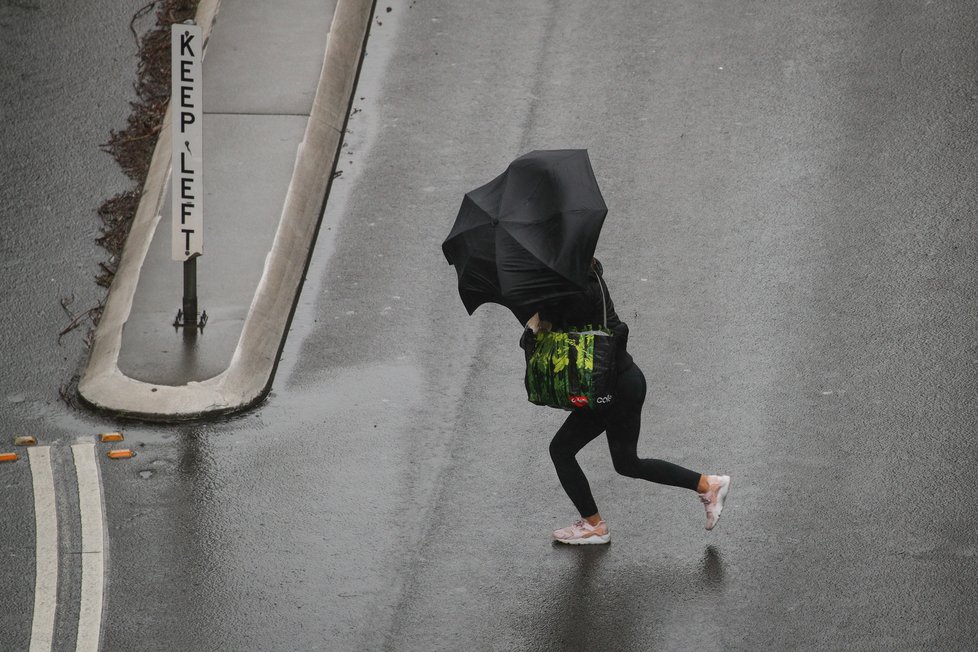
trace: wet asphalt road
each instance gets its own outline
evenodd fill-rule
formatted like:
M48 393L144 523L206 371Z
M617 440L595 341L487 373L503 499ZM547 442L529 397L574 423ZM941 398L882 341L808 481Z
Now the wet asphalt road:
M4 277L0 301L0 329L3 345L3 371L0 375L0 452L11 451L14 436L32 434L43 444L58 445L53 461L62 538L69 550L78 550L78 512L66 508L75 491L66 480L74 477L68 444L82 434L90 435L108 425L70 409L59 400L59 387L79 371L85 355L83 340L88 325L59 338L59 334L72 320L60 303L64 299L71 314L80 314L97 305L105 292L93 282L105 253L94 244L100 223L95 211L103 200L130 187L112 158L97 147L108 140L110 129L123 129L132 99L137 47L129 28L130 18L145 2L92 0L58 3L0 0L0 271ZM25 460L0 466L0 650L27 650L30 635L34 585L34 520L30 470ZM60 562L62 604L56 623L57 650L74 649L80 567L77 555L67 555ZM143 29L147 21L138 21L134 27Z
M969 649L978 633L974 517L967 487L976 462L978 307L975 287L976 19L965 3L724 2L549 3L540 1L460 7L447 1L397 5L374 26L344 158L272 395L256 412L225 422L170 428L126 425L127 438L141 453L133 461L103 466L110 546L103 648L107 650L747 649ZM690 493L617 477L600 440L579 455L614 539L603 549L554 549L546 535L574 517L546 455L561 415L529 405L522 396L518 324L501 308L465 316L439 248L465 191L491 178L512 158L532 148L587 147L610 210L599 250L619 313L632 329L631 350L650 381L640 453L734 476L731 501L716 532L704 533L702 507ZM4 428L40 422L57 434L118 425L34 399L13 403L7 377ZM29 476L22 467L2 467L4 504L19 514L1 540L22 568L30 554L13 543L30 535ZM30 596L30 583L6 567L1 647L22 648L30 621L10 596ZM61 381L54 363L24 384L31 398Z

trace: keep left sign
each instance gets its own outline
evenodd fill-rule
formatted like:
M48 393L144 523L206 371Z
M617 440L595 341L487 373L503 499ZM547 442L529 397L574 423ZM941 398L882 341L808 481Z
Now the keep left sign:
M170 100L172 157L171 163L172 231L172 260L183 261L203 253L202 124L202 68L203 40L201 27L191 24L174 24L171 29L171 96Z

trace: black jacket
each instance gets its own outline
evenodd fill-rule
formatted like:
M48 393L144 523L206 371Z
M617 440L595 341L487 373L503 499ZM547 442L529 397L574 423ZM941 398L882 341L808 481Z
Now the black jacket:
M615 335L617 348L617 368L619 372L627 368L633 361L626 348L629 334L628 326L618 317L612 300L603 279L603 269L599 261L595 260L590 273L586 290L561 299L558 303L544 304L537 309L542 320L550 322L555 330L564 330L588 326L606 326ZM520 344L525 349L526 337L532 337L532 331L527 327Z

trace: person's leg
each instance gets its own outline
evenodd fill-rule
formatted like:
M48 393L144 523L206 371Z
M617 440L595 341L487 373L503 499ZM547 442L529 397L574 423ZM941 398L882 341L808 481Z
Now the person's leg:
M657 483L686 488L697 492L703 475L668 461L653 458L641 459L637 456L637 444L641 428L641 414L646 392L646 380L638 365L631 365L628 369L622 372L617 380L616 395L616 404L612 405L607 420L607 430L609 447L615 470L624 476L638 478Z
M642 407L646 391L646 381L638 366L632 366L618 377L618 406L612 406L613 412L607 419L607 430L609 446L615 470L625 476L643 479L661 484L686 488L696 491L705 507L707 516L706 529L713 530L720 516L730 483L730 477L701 474L664 460L654 459L640 459L637 455L637 443L640 432Z
M576 460L576 454L588 443L598 436L604 429L604 422L593 414L575 412L570 414L551 442L550 453L561 484L569 497L581 515L581 519L569 526L554 531L551 536L555 542L574 545L591 544L607 544L610 540L610 535L607 525L600 516L591 493L588 481Z
M601 434L605 427L603 420L592 414L581 412L572 412L552 439L549 450L559 480L566 493L580 513L581 517L593 525L601 520L586 477L576 459L576 454L587 444Z

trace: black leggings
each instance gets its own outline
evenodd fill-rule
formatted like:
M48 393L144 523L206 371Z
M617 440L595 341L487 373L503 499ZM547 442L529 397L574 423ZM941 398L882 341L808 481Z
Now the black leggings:
M585 446L606 430L614 469L622 475L667 485L696 490L701 474L672 463L657 459L638 459L637 454L637 442L640 434L641 414L646 392L646 380L639 366L632 364L618 374L615 402L603 411L575 411L571 413L554 437L550 445L550 452L560 483L583 518L598 513L587 479L574 456Z

